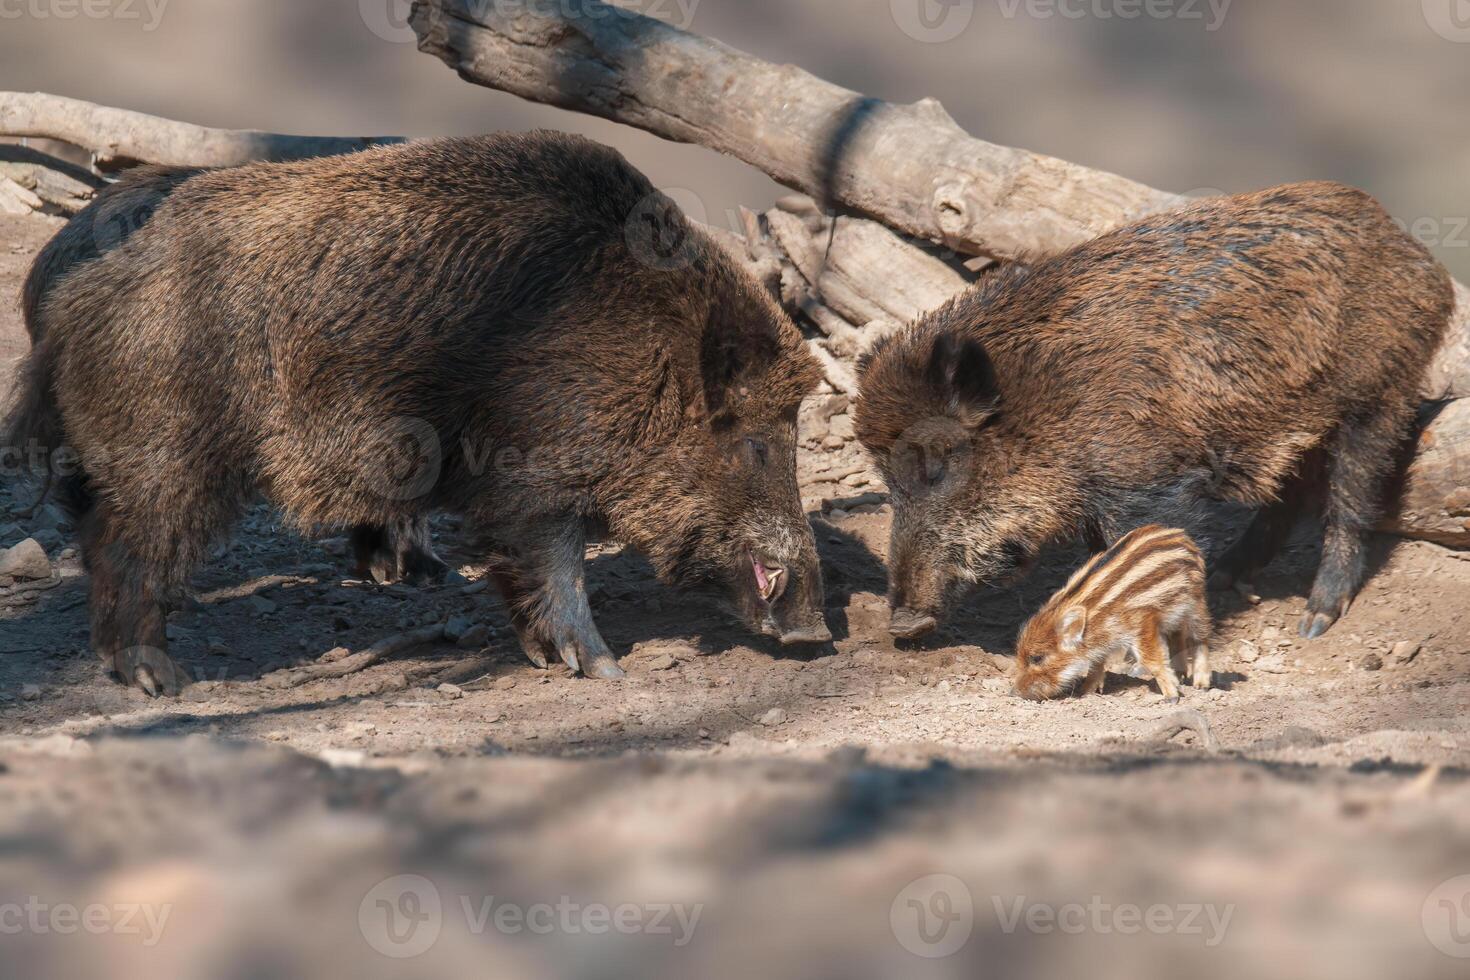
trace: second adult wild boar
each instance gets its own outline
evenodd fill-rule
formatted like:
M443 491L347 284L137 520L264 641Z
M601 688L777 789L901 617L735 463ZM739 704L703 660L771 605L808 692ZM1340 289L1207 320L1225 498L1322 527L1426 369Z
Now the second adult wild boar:
M9 430L13 445L39 434L67 440L83 461L69 496L80 501L82 547L91 572L93 643L105 664L130 683L173 692L184 678L165 650L165 601L256 491L302 526L391 526L435 509L463 513L478 528L526 652L539 663L555 657L598 677L621 673L592 619L582 572L586 536L602 531L643 551L666 580L719 585L749 626L789 642L827 640L815 544L798 496L794 459L796 407L820 377L794 326L768 295L613 150L572 136L538 133L428 142L300 163L254 165L196 175L174 189L126 243L72 269L40 301L36 345L24 367Z
M876 348L863 363L856 432L888 478L895 510L889 559L894 635L915 637L933 628L950 588L962 582L1001 582L1022 568L1048 543L1084 534L1096 548L1145 523L1196 528L1198 504L1207 499L1230 500L1263 508L1243 539L1219 560L1223 571L1239 572L1268 558L1318 468L1326 481L1324 552L1300 632L1319 636L1346 610L1364 577L1363 538L1375 521L1386 479L1414 416L1424 373L1453 313L1453 289L1447 272L1365 193L1321 181L1202 202L1125 227L1034 265L1008 267Z

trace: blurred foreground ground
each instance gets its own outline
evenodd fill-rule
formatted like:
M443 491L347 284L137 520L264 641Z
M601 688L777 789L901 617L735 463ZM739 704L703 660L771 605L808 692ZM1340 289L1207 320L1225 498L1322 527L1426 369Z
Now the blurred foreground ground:
M1319 642L1294 639L1317 546L1309 527L1255 585L1260 599L1216 596L1218 690L1184 697L1209 720L1222 751L1209 753L1193 733L1157 740L1158 721L1173 713L1146 685L1114 676L1105 696L1036 706L1013 697L1004 676L1016 627L1081 556L1057 554L1019 591L981 594L930 643L898 650L886 633L882 562L888 516L850 438L850 419L806 411L801 475L827 568L834 646L800 659L730 627L712 607L661 588L634 554L598 548L590 565L594 611L630 677L612 686L533 668L516 649L498 598L475 585L416 590L350 581L339 541L304 541L258 507L194 582L198 608L171 617L172 652L205 681L167 703L104 681L86 644L85 581L64 521L6 516L30 500L31 489L0 482L0 547L37 535L61 574L54 589L0 588L0 975L156 977L415 976L972 976L1463 978L1470 955L1470 877L1470 848L1470 560L1427 544L1379 541L1376 574L1349 616ZM488 628L478 643L427 648L343 679L278 690L262 679L273 670L456 615ZM0 362L8 369L26 346L14 300L26 263L56 225L44 218L0 219ZM438 521L439 548L474 582L480 573L451 521Z

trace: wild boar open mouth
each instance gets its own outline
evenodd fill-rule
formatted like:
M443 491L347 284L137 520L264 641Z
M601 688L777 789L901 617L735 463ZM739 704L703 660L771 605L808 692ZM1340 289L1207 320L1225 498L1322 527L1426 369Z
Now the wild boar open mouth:
M786 570L782 567L766 560L752 552L747 552L752 569L758 593L763 602L769 606L778 598L784 588L786 580Z

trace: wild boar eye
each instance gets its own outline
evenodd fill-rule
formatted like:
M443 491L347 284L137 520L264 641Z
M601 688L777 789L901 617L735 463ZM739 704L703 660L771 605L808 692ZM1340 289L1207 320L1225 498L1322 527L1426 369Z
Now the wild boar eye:
M1029 656L1029 661L1032 666L1042 666L1046 658L1044 654L1037 653Z
M767 464L769 453L768 447L766 442L757 438L747 437L742 440L741 447L741 454L750 465L764 466Z

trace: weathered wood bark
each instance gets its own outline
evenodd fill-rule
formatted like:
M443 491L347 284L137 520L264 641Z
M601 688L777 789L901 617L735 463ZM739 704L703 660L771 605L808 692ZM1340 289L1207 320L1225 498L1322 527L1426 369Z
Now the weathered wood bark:
M20 145L0 144L0 177L29 192L32 198L24 202L25 210L45 210L67 215L74 214L86 205L105 182L82 169L55 158Z
M1433 419L1422 432L1393 513L1383 523L1385 530L1459 548L1470 547L1470 398L1463 398L1434 409Z
M594 0L549 4L524 0L416 0L411 20L422 50L435 54L470 81L543 102L631 124L673 140L705 145L743 160L820 201L838 202L902 232L968 252L1006 258L1065 249L1147 211L1167 208L1180 198L1131 181L1026 151L984 142L965 133L934 100L898 106L836 86L791 65L774 65L723 44Z
M906 235L974 254L1006 259L1055 253L1144 214L1176 206L1184 199L1111 174L972 138L932 100L898 106L841 88L790 65L775 65L717 42L594 0L549 4L523 0L415 0L411 21L421 49L437 56L471 82L642 128L664 138L703 145L727 153L820 200L868 215ZM1433 398L1470 396L1470 293L1463 293L1454 332L1464 343L1447 345L1434 371Z
M208 128L44 93L0 92L0 136L44 137L64 141L92 152L98 170L116 170L138 162L185 166L231 166L259 160L287 160L352 152L372 145L403 142L403 137L318 137Z

